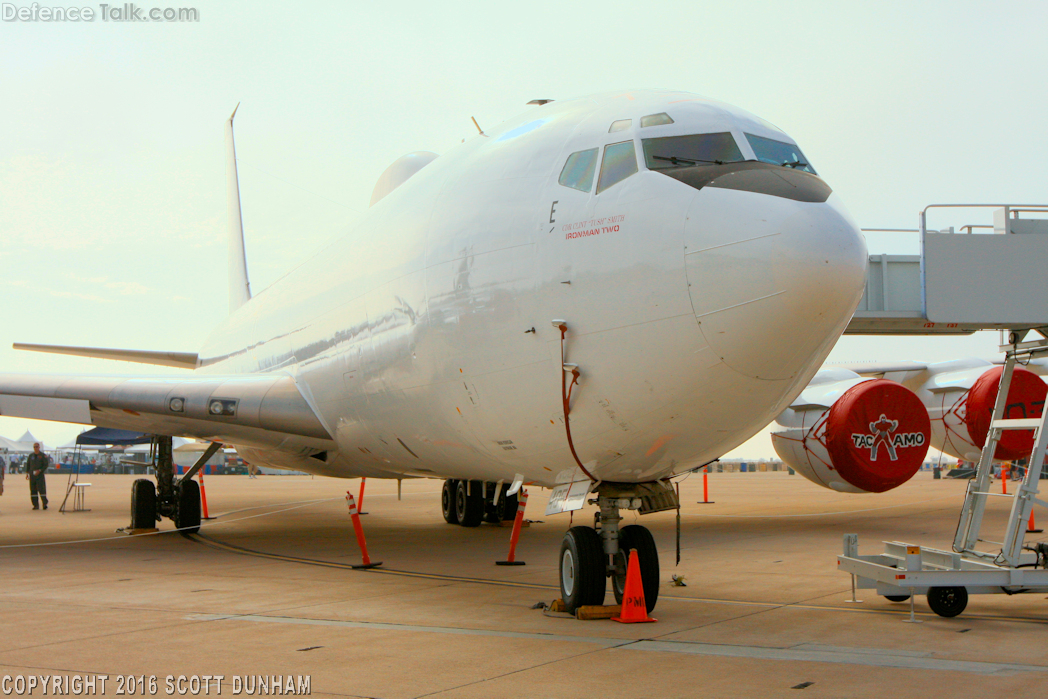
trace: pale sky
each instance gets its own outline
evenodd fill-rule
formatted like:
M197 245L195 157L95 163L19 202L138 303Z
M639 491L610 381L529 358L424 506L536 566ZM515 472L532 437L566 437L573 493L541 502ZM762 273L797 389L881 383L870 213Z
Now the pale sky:
M201 14L194 23L0 22L0 360L3 372L161 373L162 368L12 351L13 341L190 351L227 315L223 123L238 102L237 138L248 262L254 291L263 289L365 211L377 176L397 157L414 150L446 151L475 132L470 115L486 128L520 113L533 98L565 98L613 89L653 87L692 91L748 109L789 132L863 227L916 228L919 209L934 202L1046 202L1048 67L1043 44L1048 11L1046 2L749 2L315 3L189 3ZM996 353L996 332L965 338L844 338L830 357L837 361L907 359L934 361ZM49 443L67 442L80 427L0 417L0 434L17 439L27 428ZM870 239L871 252L916 253L916 235L897 234ZM988 213L969 212L930 220L933 228L990 222ZM762 434L733 453L750 458L773 456L769 438Z

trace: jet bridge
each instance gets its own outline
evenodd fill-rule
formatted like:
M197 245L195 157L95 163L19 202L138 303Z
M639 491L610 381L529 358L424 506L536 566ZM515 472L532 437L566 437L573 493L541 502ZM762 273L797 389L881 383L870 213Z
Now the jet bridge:
M921 210L919 229L863 229L869 232L911 232L919 235L921 255L871 255L866 291L845 334L946 334L963 335L986 329L1019 329L1048 326L1048 205L984 204L935 204ZM937 230L927 228L929 213L946 209L992 210L992 224L973 224Z

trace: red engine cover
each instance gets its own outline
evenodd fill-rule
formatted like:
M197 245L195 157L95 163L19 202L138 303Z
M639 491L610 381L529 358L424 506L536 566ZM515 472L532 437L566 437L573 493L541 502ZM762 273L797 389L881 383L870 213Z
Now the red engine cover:
M926 408L915 394L898 383L882 379L857 384L845 392L834 404L828 413L826 427L826 445L834 467L845 481L868 492L885 492L906 482L918 471L928 451L930 432L930 419Z
M981 448L986 441L1003 367L995 367L981 374L968 393L965 420L972 443ZM1016 367L1010 384L1004 418L1010 419L1041 417L1048 391L1048 387L1036 374L1020 367ZM1006 430L1002 435L994 454L996 460L1013 460L1029 457L1033 448L1033 430Z

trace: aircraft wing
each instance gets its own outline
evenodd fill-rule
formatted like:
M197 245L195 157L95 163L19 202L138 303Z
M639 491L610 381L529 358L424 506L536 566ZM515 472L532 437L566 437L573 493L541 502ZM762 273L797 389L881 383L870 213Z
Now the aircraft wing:
M910 361L892 361L887 362L867 362L834 364L832 368L839 368L854 372L862 376L871 376L882 377L886 374L923 371L927 369L929 364Z
M286 374L162 376L96 376L29 374L0 374L0 415L26 418L54 420L166 435L192 437L238 445L294 451L305 455L334 447L333 438L314 409L311 392Z
M78 356L143 363L193 369L197 368L199 363L198 355L193 353L117 349L34 344L24 343L13 343L13 349L20 350Z

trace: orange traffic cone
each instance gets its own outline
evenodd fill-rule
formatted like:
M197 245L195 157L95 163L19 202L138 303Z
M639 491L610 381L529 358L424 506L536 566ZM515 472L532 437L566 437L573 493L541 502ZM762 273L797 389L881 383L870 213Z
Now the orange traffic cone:
M625 588L622 601L621 616L612 618L612 620L622 623L636 623L653 622L657 620L648 616L642 579L640 573L638 555L636 549L631 549L627 569Z
M1034 513L1032 509L1031 510L1030 516L1028 524L1027 533L1043 533L1043 529L1036 528L1035 521Z

